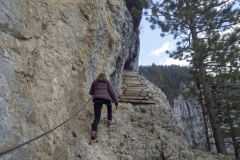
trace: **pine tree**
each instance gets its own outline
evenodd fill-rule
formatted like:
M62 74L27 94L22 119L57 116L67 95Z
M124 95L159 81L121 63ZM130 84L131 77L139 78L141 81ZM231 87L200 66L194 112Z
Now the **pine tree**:
M141 75L162 89L162 90L166 95L171 106L173 106L174 99L178 97L180 94L180 86L182 83L186 84L190 78L189 69L188 67L181 67L177 65L165 66L152 64L151 66L139 66L139 74Z
M211 78L209 78L208 66L212 61L212 57L221 53L221 47L220 49L215 45L221 36L219 33L229 29L240 22L240 13L239 9L233 9L234 3L226 0L164 0L160 1L154 0L147 0L149 5L148 6L151 10L151 14L148 18L152 29L159 27L162 32L161 36L165 36L165 34L173 34L175 39L180 37L181 41L177 42L177 47L175 51L167 52L172 57L176 59L189 59L191 65L195 70L201 86L202 88L205 103L207 107L216 147L218 152L226 155L227 153L219 123L216 111L217 106L214 98L211 86ZM216 56L219 58L218 63L221 61L221 56ZM224 40L222 45L226 45ZM145 16L149 13L145 12ZM222 56L226 53L222 52Z
M163 76L161 71L159 67L160 66L158 66L153 63L151 66L140 66L139 69L139 74L143 76L156 85L160 88L163 86Z
M213 95L215 100L218 105L217 112L224 135L223 135L227 140L231 139L230 143L234 146L235 154L236 159L240 159L240 142L239 138L240 134L240 130L239 123L240 123L239 114L240 109L239 105L240 99L239 101L240 93L240 69L239 71L240 65L239 60L240 50L239 46L240 34L240 29L237 29L231 33L224 34L220 40L219 38L216 44L215 42L215 46L219 48L219 52L212 54L211 58L211 62L208 70L212 72L211 75L211 84Z

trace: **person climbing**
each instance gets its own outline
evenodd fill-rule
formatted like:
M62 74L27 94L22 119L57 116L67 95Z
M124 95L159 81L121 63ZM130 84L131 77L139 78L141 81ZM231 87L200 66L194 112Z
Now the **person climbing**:
M94 120L92 124L91 139L96 139L97 137L97 130L98 124L100 120L102 107L103 104L107 105L107 109L108 121L107 120L108 125L112 125L116 123L112 120L112 102L114 102L117 110L118 108L118 103L115 92L111 84L108 79L107 75L104 73L100 73L96 79L93 82L91 86L89 94L92 95L93 99L92 100L94 103L94 116L95 116Z

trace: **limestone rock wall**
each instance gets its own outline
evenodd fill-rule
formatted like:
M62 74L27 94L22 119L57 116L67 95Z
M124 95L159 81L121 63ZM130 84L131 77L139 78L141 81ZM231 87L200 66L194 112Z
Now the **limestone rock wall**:
M139 46L138 32L134 30L131 17L124 0L0 0L0 138L0 151L10 148L37 136L60 124L78 111L87 101L90 97L88 93L93 79L101 72L107 72L118 94L121 82L121 73L123 68L137 70ZM25 160L73 160L80 159L84 160L135 159L160 159L164 157L168 159L193 159L197 160L208 159L221 159L222 155L214 155L190 148L180 129L173 124L171 110L164 93L151 83L151 87L154 91L153 98L157 100L157 104L151 105L121 104L119 110L114 110L113 115L116 125L107 128L106 121L106 107L104 107L98 133L98 140L90 141L91 122L94 120L92 102L72 120L45 136L4 155L0 156L0 160L13 160L18 159Z
M203 117L201 107L198 103L198 102L193 99L190 98L185 100L181 94L177 99L174 100L173 115L174 123L180 128L181 128L184 133L188 138L188 140L191 146L194 146L200 148L205 148L206 142L206 138L205 134Z
M132 54L138 55L139 39L138 34L133 28L132 19L126 5L124 0L113 1L109 0L24 0L0 0L0 138L0 149L1 151L12 146L19 144L44 132L56 126L65 120L78 110L90 97L88 93L91 83L98 73L103 72L107 72L117 92L119 87L121 76L121 72L126 62ZM17 157L20 159L35 159L36 157L44 159L69 159L72 152L69 149L69 138L74 133L79 135L83 132L89 133L90 129L90 121L93 117L93 113L90 106L69 124L65 125L58 129L52 134L19 149L12 154L6 155L5 159L14 159ZM134 64L128 69L136 68L138 60L138 56L133 60ZM132 48L137 48L132 53ZM76 147L81 144L75 144Z

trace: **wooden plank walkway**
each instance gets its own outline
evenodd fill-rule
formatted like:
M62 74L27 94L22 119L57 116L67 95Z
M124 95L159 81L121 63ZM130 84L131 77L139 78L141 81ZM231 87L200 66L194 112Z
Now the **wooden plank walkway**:
M156 102L152 100L151 100L152 98L148 95L153 92L152 91L148 86L145 79L139 75L137 74L139 73L127 70L123 70L122 81L122 93L118 98L119 102L137 103L144 104L155 104Z

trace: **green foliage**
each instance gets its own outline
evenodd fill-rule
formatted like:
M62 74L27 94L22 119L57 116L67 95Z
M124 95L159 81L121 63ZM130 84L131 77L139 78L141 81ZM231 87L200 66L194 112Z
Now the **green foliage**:
M234 138L236 139L235 131L240 129L235 127L239 125L239 112L240 80L239 67L240 69L239 54L240 28L237 28L229 33L224 34L223 31L226 31L239 23L240 19L240 9L234 6L235 1L215 0L190 0L186 1L166 0L161 1L157 0L148 0L148 9L151 10L151 16L146 17L150 24L152 29L159 28L161 29L161 36L172 34L175 39L180 39L175 50L166 52L173 58L180 59L189 59L191 68L190 70L193 75L192 80L193 80L202 100L202 104L206 105L211 124L217 151L227 155L222 134L220 130L224 128L225 138L233 139L233 143L235 150L239 152L240 148L239 139L237 144L234 143ZM236 159L240 159L240 154L236 155ZM144 13L149 15L147 12Z
M162 75L161 71L159 67L153 63L151 66L139 66L139 74L143 76L149 80L150 81L157 85L158 87L162 86L162 80L163 82Z
M134 6L131 10L131 13L135 16L133 17L137 17L141 16L142 12L135 7Z
M142 10L143 8L147 8L148 6L148 4L146 0L135 0L135 2L131 1L132 4L130 14L131 12L132 16L138 18L136 17L140 17L141 19L142 15ZM127 4L129 4L131 3L127 0Z
M143 128L143 125L141 123L137 123L137 127L142 128Z
M161 146L165 146L169 144L168 143L164 141L161 141Z
M143 7L144 8L148 8L148 4L147 0L140 0L140 2Z
M165 121L164 123L166 124L170 124L168 123L171 122L171 119L168 117L169 118L165 118L164 122Z
M152 111L152 109L150 115L152 117L154 117L154 115Z
M141 113L146 113L146 109L141 107L140 108Z
M162 90L166 95L170 104L173 106L173 100L179 96L181 91L180 90L180 86L183 82L184 83L186 84L189 80L190 79L189 68L187 67L182 67L177 65L165 66L160 65L158 66L154 64L151 65L153 66L139 66L139 74L141 75L153 83L157 86L162 89Z
M152 126L151 130L150 130L152 134L154 133L155 129L155 128L156 127Z
M73 131L72 130L72 135L75 139L77 137L76 133Z
M163 137L164 137L167 142L169 138L169 136L168 135L163 135Z
M133 29L135 30L139 28L140 22L142 18L142 14L143 8L147 8L148 6L148 4L146 0L125 0L126 2L127 7L129 11L130 12L133 19Z

